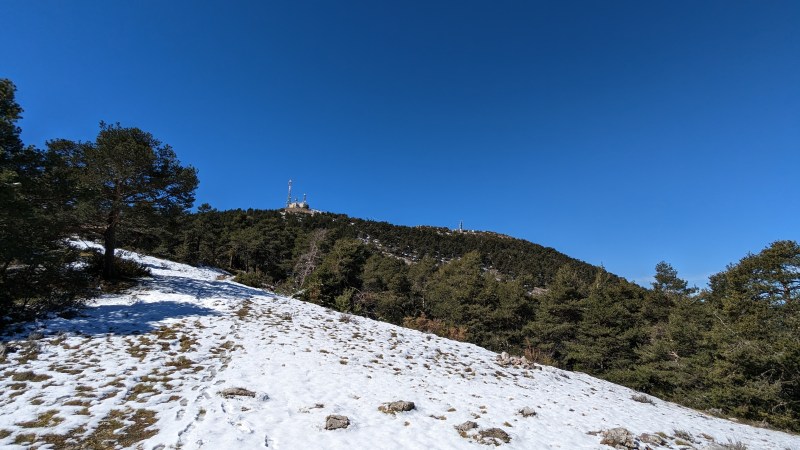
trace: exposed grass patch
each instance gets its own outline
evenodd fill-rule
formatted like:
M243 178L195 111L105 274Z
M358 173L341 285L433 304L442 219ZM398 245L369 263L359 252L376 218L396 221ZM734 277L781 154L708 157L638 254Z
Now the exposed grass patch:
M52 377L46 374L37 374L32 371L26 371L24 372L18 372L14 373L11 377L13 381L20 381L41 382L47 380Z
M87 401L74 399L75 400L70 400L63 403L61 404L64 406L77 406L86 407L91 405L91 402Z
M95 388L91 386L82 385L78 385L75 389L77 393L76 396L79 397L85 397L92 398L96 395L92 392L95 392Z
M133 410L128 408L127 410L113 410L102 420L98 426L81 444L81 449L96 450L121 447L126 448L131 447L135 444L156 435L158 430L149 428L156 423L156 412L144 409Z
M98 400L102 401L116 396L120 391L118 390L111 390L100 396Z
M678 444L679 445L688 445L694 442L694 438L688 431L675 429L674 431L673 429L674 435L675 437L688 442L687 444ZM677 444L677 440L676 443Z
M128 354L137 359L142 362L149 353L151 349L143 345L137 345L131 344L126 350Z
M139 396L149 394L156 394L161 393L152 384L146 383L140 383L131 388L125 400L128 401L132 401L139 400Z
M179 340L180 351L185 352L193 350L193 346L197 344L197 340L190 335L182 334Z
M0 429L0 439L4 439L9 436L11 435L11 431L3 429Z
M21 390L26 388L27 386L27 384L23 382L19 383L13 383L8 386L9 389L14 390Z
M73 449L84 448L80 446L79 437L86 433L86 428L82 426L77 428L73 429L62 435L60 434L47 434L39 436L38 439L52 446L53 448L58 450L63 449Z
M73 369L68 367L57 365L50 365L49 369L56 372L71 375L78 375L82 373L83 373L83 369Z
M248 317L252 311L252 308L249 306L253 303L252 302L248 300L242 301L242 305L239 310L236 311L235 315L240 319L244 319Z
M123 388L126 386L121 382L125 379L121 377L117 377L106 384L102 386L105 387L110 387Z
M31 433L26 433L24 434L18 434L15 438L13 442L14 444L18 445L31 444L35 442L36 436L35 434Z
M58 417L56 414L60 411L56 410L50 410L40 414L35 420L24 422L20 422L15 424L19 426L25 428L38 428L51 427L56 425L64 421L64 418Z
M28 342L22 350L19 355L17 359L17 363L21 365L26 364L31 361L39 359L40 352L38 344L34 342Z
M194 365L194 361L183 356L180 356L174 360L165 363L165 366L175 367L178 370L182 370L190 368Z

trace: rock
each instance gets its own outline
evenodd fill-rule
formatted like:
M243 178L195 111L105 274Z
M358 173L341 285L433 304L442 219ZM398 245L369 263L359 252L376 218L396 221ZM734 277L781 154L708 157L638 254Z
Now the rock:
M639 447L638 443L634 440L634 437L631 432L624 428L619 427L608 430L602 433L604 437L600 443L603 444L620 449L638 449Z
M496 359L497 364L503 367L509 367L509 366L522 368L529 369L536 368L535 364L522 355L522 357L510 356L507 352L503 352L497 356Z
M666 440L655 434L644 433L639 436L639 440L645 443L650 444L662 446L668 443Z
M389 414L394 414L399 412L403 412L410 411L415 409L415 405L413 402L403 401L397 401L393 402L387 403L381 405L378 409L382 412Z
M474 429L478 427L478 423L471 421L467 421L454 427L460 432L464 432L465 433L470 430Z
M233 388L227 388L220 391L220 395L226 398L241 397L255 397L256 393L252 391L242 388L235 387Z
M532 417L537 415L537 413L533 408L529 407L525 407L518 411L518 413L524 417Z
M329 415L326 419L325 430L333 430L343 428L347 428L350 424L349 418L345 416L339 415Z
M501 443L508 443L511 439L509 435L503 430L499 428L489 428L478 432L479 437L478 441L483 444L489 444L498 445Z

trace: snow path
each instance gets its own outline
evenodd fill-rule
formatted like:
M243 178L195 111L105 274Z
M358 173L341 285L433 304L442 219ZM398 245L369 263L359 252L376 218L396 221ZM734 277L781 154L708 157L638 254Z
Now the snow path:
M662 432L671 437L680 429L693 435L695 444L679 447L672 438L651 448L703 448L713 436L718 442L741 441L751 449L800 449L800 437L726 421L653 398L653 404L632 401L634 391L581 374L545 367L532 370L500 367L495 361L496 354L479 347L336 312L234 283L219 271L192 267L126 252L127 256L148 264L154 276L131 293L101 297L80 318L50 320L35 324L8 343L18 349L0 363L0 448L58 448L58 439L95 439L99 448L114 448L101 432L110 428L119 448L169 449L174 448L243 449L323 449L384 448L427 449L486 448L468 436L463 438L453 427L471 419L483 429L497 427L507 431L512 440L501 447L512 449L611 449L600 444L601 436L587 433L623 426L635 434ZM390 415L377 410L382 403L398 400L414 401L416 410ZM325 431L325 418L332 413L348 416L352 424L346 429ZM255 392L255 397L222 398L220 391L234 386ZM535 408L537 416L524 418L516 412L525 407ZM32 342L24 339L35 328L45 336ZM134 427L137 421L149 426L137 435ZM148 411L152 414L151 422L142 422Z

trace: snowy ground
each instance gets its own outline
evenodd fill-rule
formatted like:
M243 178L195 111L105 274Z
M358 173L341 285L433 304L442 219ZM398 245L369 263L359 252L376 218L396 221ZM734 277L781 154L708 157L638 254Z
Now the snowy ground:
M6 343L17 350L0 359L0 448L109 448L310 449L395 448L414 449L487 448L477 441L481 430L500 427L511 439L500 447L511 449L611 449L602 443L601 431L623 426L637 436L643 433L664 433L663 445L648 444L650 448L704 448L712 442L741 442L751 449L800 449L800 436L755 428L719 419L653 398L651 404L632 400L631 390L584 375L546 367L528 369L499 367L495 354L479 347L336 312L233 283L220 272L129 254L151 267L153 278L127 294L100 298L81 317L40 322ZM381 404L398 400L414 401L417 409L392 415L377 410ZM351 425L347 429L325 430L326 417L333 414L348 416ZM256 395L223 398L221 390L236 387L248 389ZM480 427L461 434L454 427L470 419ZM528 406L537 412L534 417L524 417L517 412ZM39 339L26 339L35 330L45 335Z

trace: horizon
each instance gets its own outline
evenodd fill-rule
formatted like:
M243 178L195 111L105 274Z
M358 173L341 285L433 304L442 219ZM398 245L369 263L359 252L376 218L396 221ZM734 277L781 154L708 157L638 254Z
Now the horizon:
M24 144L43 147L48 139L94 140L100 120L141 128L173 147L181 162L198 167L200 182L195 206L206 203L218 209L272 209L284 206L287 180L294 180L299 199L305 192L312 208L405 226L425 225L493 231L548 247L647 286L659 261L669 262L689 284L705 288L709 276L778 240L800 240L800 188L795 170L800 163L800 2L612 3L578 2L574 4L453 2L384 4L353 2L346 6L321 2L230 5L214 2L112 4L6 1L7 21L0 34L7 44L0 75L17 85L16 101L25 109L20 125Z

